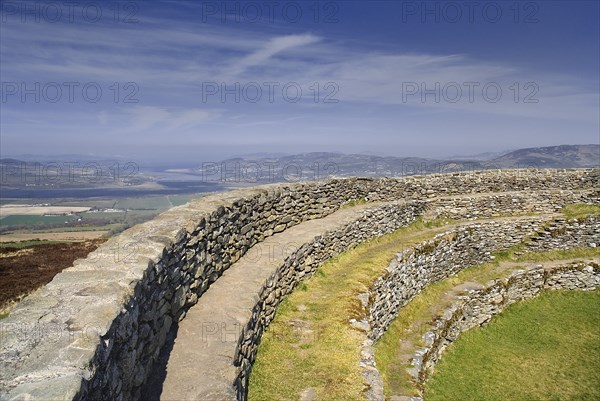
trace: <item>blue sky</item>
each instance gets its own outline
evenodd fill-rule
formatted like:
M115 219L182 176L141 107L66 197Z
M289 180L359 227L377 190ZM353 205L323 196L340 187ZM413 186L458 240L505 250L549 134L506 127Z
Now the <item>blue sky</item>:
M39 154L44 155L75 154L117 156L139 160L211 161L243 153L331 151L388 155L437 157L558 144L600 143L599 1L469 1L271 1L242 2L188 1L83 2L70 8L63 2L26 2L2 0L0 35L1 76L0 111L1 155Z

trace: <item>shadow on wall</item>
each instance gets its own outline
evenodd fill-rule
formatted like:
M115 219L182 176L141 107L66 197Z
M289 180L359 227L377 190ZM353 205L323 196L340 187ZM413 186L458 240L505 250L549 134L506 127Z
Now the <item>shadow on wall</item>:
M179 327L179 323L174 323L171 328L167 336L165 344L162 348L157 360L155 361L147 380L146 384L142 388L141 399L148 401L159 401L163 390L163 384L166 378L168 362L175 343Z

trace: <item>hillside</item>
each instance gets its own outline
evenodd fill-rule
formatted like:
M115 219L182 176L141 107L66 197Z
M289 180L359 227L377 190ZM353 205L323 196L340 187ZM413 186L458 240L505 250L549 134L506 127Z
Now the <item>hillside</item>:
M600 167L600 145L591 145L566 145L547 147L528 148L518 150L508 153L493 160L493 162L504 168L511 168L516 166L523 167L530 166L540 168L569 168Z
M219 164L213 163L209 166L193 170L187 170L188 173L202 176L206 179L233 182L239 181L272 182L301 179L308 180L330 177L367 176L373 177L417 175L491 169L534 168L580 168L600 166L600 145L560 145L562 146L541 147L515 150L490 159L483 157L479 159L436 159L413 157L386 157L369 155L320 152L281 156L243 156L224 160Z

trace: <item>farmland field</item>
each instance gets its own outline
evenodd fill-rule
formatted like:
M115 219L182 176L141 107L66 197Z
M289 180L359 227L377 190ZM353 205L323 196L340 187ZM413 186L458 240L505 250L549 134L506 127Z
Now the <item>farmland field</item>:
M36 224L67 223L76 219L76 215L65 216L59 215L61 216L49 215L51 216L41 215L9 215L0 219L0 226L25 225L32 224Z
M127 228L151 219L172 207L181 205L203 194L175 194L169 195L129 196L112 198L100 197L76 199L72 198L1 198L0 203L0 272L3 278L0 283L0 317L6 315L13 304L25 295L48 282L61 270L72 265L75 259L84 257L109 237Z
M51 214L55 215L60 214L66 214L84 212L90 209L90 207L64 206L35 206L14 204L12 205L5 205L0 207L0 218L13 215L42 215Z
M110 235L150 219L174 206L179 206L203 194L177 194L175 195L156 195L136 197L74 199L70 198L44 199L2 199L2 206L0 212L0 242L18 241L35 239L58 240L88 240ZM64 213L69 215L46 215L49 213ZM77 236L78 231L83 234Z

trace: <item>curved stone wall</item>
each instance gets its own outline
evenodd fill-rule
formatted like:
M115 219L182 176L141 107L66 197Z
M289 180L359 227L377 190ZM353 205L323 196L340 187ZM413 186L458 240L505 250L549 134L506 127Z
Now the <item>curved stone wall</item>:
M470 196L434 199L423 202L411 202L401 205L395 204L373 209L365 216L340 230L331 233L327 236L316 238L313 243L304 245L288 257L285 262L271 277L262 289L252 314L252 318L242 332L235 358L235 365L242 367L237 372L236 387L238 400L246 400L248 379L262 334L274 317L277 306L295 287L301 280L311 275L318 266L330 258L367 239L388 233L409 224L426 211L438 217L446 217L457 208L457 200L461 204L475 200L482 211L483 218L505 214L524 214L532 211L549 213L558 211L567 203L598 203L598 190L582 191L546 191L530 193L532 200L521 194L509 194L511 202L505 202L504 206L498 206L498 199L504 197L494 194L482 194L474 198ZM573 220L565 226L565 219L559 218L548 222L546 218L524 218L508 223L490 223L465 225L455 232L447 232L421 247L429 248L434 244L439 247L445 241L453 242L453 249L444 249L439 260L428 257L426 262L442 266L451 259L457 269L490 260L489 252L508 248L535 234L534 239L544 238L548 232L552 237L552 242L538 241L530 245L532 249L543 245L550 249L555 243L566 242L565 249L578 245L587 246L595 238L600 237L599 229L595 215L583 221ZM429 283L457 271L450 269L437 273L412 288L403 287L401 291L407 297L417 293ZM414 279L422 275L413 270L409 275L414 285L418 282ZM390 275L381 280L390 283ZM384 297L388 302L391 298L385 293ZM518 204L512 199L521 199ZM567 235L558 236L559 232ZM394 318L389 314L388 319ZM378 321L373 317L372 322Z
M236 391L240 400L246 399L248 388L248 380L262 334L274 317L277 306L296 286L303 278L310 276L323 262L368 239L389 233L409 224L422 214L425 208L423 202L412 202L407 204L394 204L388 205L368 211L364 216L340 229L323 236L316 237L312 243L305 244L287 258L282 266L270 277L261 290L258 301L252 312L252 318L243 329L234 362L236 366L241 366L236 381Z
M148 222L135 227L110 240L83 260L56 276L52 282L17 306L3 325L2 348L0 352L2 389L9 394L27 394L45 400L50 394L71 399L111 400L140 398L140 390L163 344L173 322L183 318L186 311L224 271L253 245L265 237L305 220L322 217L332 212L349 199L362 197L365 191L360 182L352 185L342 179L325 182L291 185L273 185L212 195L173 209ZM34 338L27 335L26 324L37 326L42 335ZM41 366L29 356L31 352L39 353L46 366ZM43 335L50 330L60 340L48 342ZM76 353L77 359L70 359L69 353Z
M348 201L365 199L371 201L416 200L430 202L442 195L476 194L497 191L542 191L557 188L568 192L583 190L581 198L591 198L600 183L600 170L534 170L494 171L391 179L336 179L323 182L272 185L208 196L173 209L110 240L85 259L59 274L45 287L23 300L0 325L0 398L11 399L27 393L32 399L79 399L102 400L139 399L140 391L173 323L185 317L186 311L226 269L252 246L266 237L303 221L328 215ZM240 352L239 364L253 360L254 350ZM251 324L262 328L269 318L256 318ZM391 222L381 220L381 230Z
M475 327L488 323L494 315L499 314L512 304L518 301L530 299L538 295L543 290L593 290L600 285L600 265L596 262L583 263L575 262L546 269L541 266L534 266L526 270L518 270L512 273L508 278L495 280L481 289L472 290L455 303L433 324L434 328L423 336L427 339L427 347L418 351L413 360L416 370L417 383L421 387L429 377L447 346L456 340L461 333Z
M544 220L536 217L501 223L496 222L468 224L438 235L431 240L418 245L399 254L389 265L386 274L375 282L369 292L369 322L371 329L369 336L374 342L379 339L401 308L431 283L444 279L467 267L489 261L491 253L507 249L523 241L523 239L532 235L542 227Z
M537 252L555 249L595 248L600 237L600 215L592 215L579 219L524 217L491 223L468 223L441 234L401 253L389 264L387 273L375 282L369 291L368 315L369 337L373 342L381 337L401 308L431 283L447 278L465 268L484 263L492 259L491 253L507 249L520 243L524 243L523 252ZM461 332L485 323L516 300L531 298L544 288L590 290L600 285L600 270L597 264L581 264L573 263L548 270L538 267L525 271L517 271L508 279L496 280L485 289L472 291L463 301L452 306L434 325L433 330L423 335L428 347L417 351L412 359L414 369L409 370L415 382L421 389L442 352ZM381 399L376 396L369 399Z
M447 197L433 201L427 217L434 218L471 219L491 218L503 215L534 213L556 213L566 204L579 203L600 203L600 189L596 188L577 192L565 190L532 191L493 194L486 196L482 196L469 194L467 195Z
M490 260L490 254L510 248L528 238L525 251L543 251L553 249L569 249L577 247L596 247L600 232L600 217L595 214L584 219L572 219L568 221L562 218L547 221L543 218L522 218L516 221L464 224L457 229L440 234L433 239L418 245L399 254L388 266L386 275L377 280L370 289L369 302L369 322L371 329L369 337L375 341L380 338L401 308L431 283L448 277L467 267L483 263Z

